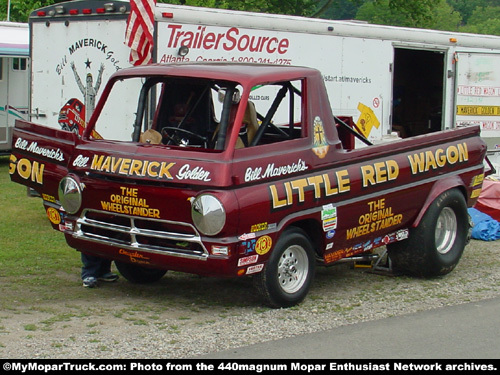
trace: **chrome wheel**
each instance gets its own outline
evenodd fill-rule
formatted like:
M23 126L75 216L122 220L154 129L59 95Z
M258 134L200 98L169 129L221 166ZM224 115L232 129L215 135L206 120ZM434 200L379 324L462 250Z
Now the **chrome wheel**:
M437 220L435 231L435 235L436 247L437 251L441 254L445 254L449 252L455 242L457 234L457 218L455 213L453 209L449 207L445 207L441 212Z
M292 245L283 252L278 264L278 280L280 286L285 293L294 293L301 289L307 279L309 270L309 260L306 251L303 247L296 245Z

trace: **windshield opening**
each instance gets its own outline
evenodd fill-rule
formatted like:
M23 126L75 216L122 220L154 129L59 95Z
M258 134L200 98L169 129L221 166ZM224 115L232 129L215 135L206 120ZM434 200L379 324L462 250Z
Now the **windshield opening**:
M91 138L99 139L145 143L201 150L213 150L220 151L226 149L229 130L233 123L241 95L242 87L232 82L188 78L166 77L151 77L146 79L142 78L132 78L115 82L103 108L98 117ZM133 100L130 93L138 93Z

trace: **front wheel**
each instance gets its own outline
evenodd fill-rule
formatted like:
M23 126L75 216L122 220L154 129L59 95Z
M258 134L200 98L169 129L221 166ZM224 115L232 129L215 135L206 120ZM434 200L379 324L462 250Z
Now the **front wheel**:
M146 284L155 282L159 280L164 276L167 271L158 269L148 268L128 263L123 262L115 261L115 265L122 276L129 281L133 283L142 284Z
M254 276L254 285L265 300L272 307L289 307L298 304L304 299L308 292L314 275L315 265L314 252L312 248L311 243L306 234L298 228L291 228L284 231L277 243L267 263L262 272Z
M430 206L417 227L410 230L409 239L388 245L388 252L394 270L413 275L428 277L444 275L452 271L459 262L468 239L469 225L467 208L464 196L458 189L452 189L441 194Z

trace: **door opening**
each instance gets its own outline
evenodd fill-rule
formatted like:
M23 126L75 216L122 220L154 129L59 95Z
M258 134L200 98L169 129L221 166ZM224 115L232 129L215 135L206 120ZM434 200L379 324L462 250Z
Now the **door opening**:
M444 69L445 55L443 51L436 51L395 48L393 80L393 99L392 130L397 132L403 138L442 130L444 83Z

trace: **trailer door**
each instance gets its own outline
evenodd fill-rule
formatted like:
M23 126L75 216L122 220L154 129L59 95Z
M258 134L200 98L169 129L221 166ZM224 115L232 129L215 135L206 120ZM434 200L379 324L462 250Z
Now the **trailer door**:
M394 52L393 85L393 107L392 130L398 132L402 138L439 131L443 126L443 104L445 75L445 51L437 50L411 49L404 47L395 47Z
M485 140L488 145L489 150L496 149L500 149L500 54L490 53L458 53L455 55L456 67L456 94L455 101L456 105L455 122L456 126L479 125L481 128L481 135Z

